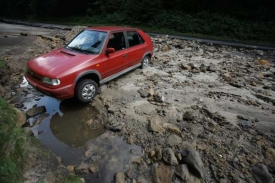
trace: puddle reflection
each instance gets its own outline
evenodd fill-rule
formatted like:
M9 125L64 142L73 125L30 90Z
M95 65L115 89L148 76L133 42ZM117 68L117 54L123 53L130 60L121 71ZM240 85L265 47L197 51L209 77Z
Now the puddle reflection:
M60 109L63 115L61 116L57 113L53 115L50 123L50 127L52 131L56 138L70 146L75 147L79 147L84 145L89 140L94 139L105 132L104 126L99 123L93 120L97 113L97 111L92 107L85 105L79 103L73 99L65 101L60 104Z

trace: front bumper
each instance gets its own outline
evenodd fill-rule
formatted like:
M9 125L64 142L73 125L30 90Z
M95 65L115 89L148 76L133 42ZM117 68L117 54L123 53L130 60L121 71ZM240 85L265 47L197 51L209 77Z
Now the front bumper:
M42 93L46 95L51 96L58 99L65 99L74 97L74 93L75 83L58 88L50 88L43 86L40 84L27 73L24 74L24 75L29 84L36 89Z

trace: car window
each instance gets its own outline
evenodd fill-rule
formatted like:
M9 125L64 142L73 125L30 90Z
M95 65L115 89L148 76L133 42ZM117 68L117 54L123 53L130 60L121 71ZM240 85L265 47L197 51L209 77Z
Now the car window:
M118 32L116 33L111 33L107 46L107 48L114 48L116 52L117 51L125 49L126 45L125 44L125 38L123 32Z
M139 32L133 31L127 31L127 38L129 43L129 47L135 46L141 44L145 43L144 42L143 38L137 33Z
M101 50L104 42L106 38L107 33L106 32L87 30L85 30L78 35L70 42L66 48L76 51L81 52L87 53L96 54L100 53Z

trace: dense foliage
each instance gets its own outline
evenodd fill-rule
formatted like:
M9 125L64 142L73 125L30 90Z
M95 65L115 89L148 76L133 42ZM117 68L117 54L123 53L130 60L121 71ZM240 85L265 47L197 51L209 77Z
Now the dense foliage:
M138 26L144 26L158 28L164 28L179 32L193 34L199 34L245 40L250 40L275 43L275 35L271 33L275 28L275 0L244 0L240 1L236 0L171 0L167 1L161 0L93 0L80 0L76 1L68 0L1 0L0 12L0 16L4 17L23 18L29 18L55 20L58 18L67 18L67 21L72 21L72 17L81 17L80 22L94 24L98 23L109 24L114 24L118 25L123 24Z

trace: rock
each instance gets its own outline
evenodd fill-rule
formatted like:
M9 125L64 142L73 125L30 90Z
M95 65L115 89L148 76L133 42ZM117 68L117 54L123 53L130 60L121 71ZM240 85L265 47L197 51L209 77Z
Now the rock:
M162 149L160 148L156 148L155 151L155 156L154 156L156 160L161 160L162 158Z
M83 162L81 164L76 167L75 168L75 172L78 173L88 173L89 165L87 163Z
M172 178L175 170L174 171L174 167L168 166L164 165L166 164L160 163L156 163L152 165L152 182L155 183L168 183L172 182Z
M170 131L180 136L181 136L181 131L177 126L170 123L164 123L164 127Z
M264 75L262 73L258 73L256 77L262 79L264 79Z
M170 148L166 148L164 149L163 150L163 158L164 162L168 164L173 166L178 165L178 162L176 157L172 149Z
M93 164L93 166L92 164L89 168L89 170L91 173L95 173L99 171L99 167L98 166Z
M211 63L210 64L207 68L208 71L212 72L216 72L217 70L217 66Z
M186 111L183 116L183 119L186 120L190 120L191 121L195 119L195 115L193 111Z
M169 46L168 45L164 45L161 49L162 52L166 52L170 50Z
M256 82L252 81L250 83L251 86L257 86Z
M72 165L67 166L66 168L70 173L74 173L74 166Z
M23 36L27 36L29 35L25 32L21 32L20 35Z
M189 172L188 168L186 164L181 164L183 165L178 165L175 170L175 174L184 182L186 182L189 178L190 173Z
M155 92L153 88L150 88L148 92L147 97L153 96Z
M79 178L82 183L85 183L86 182L84 178Z
M182 161L188 165L189 168L190 166L190 171L192 170L194 175L199 176L197 177L202 178L203 176L203 172L204 166L199 154L194 148L191 144L186 141L182 143L183 147L183 150L188 151L188 155L182 157Z
M125 183L125 179L126 177L124 172L119 171L119 173L118 171L115 175L115 179L114 183Z
M194 68L193 70L192 68L192 73L198 74L199 72L200 74L200 69L198 69Z
M149 131L155 132L159 133L162 132L162 121L159 115L157 115L153 117L149 120Z
M25 132L28 136L33 136L34 135L30 127L25 127L23 128Z
M264 52L261 50L255 50L256 54L262 56L264 55Z
M267 148L266 152L265 153L266 160L267 158L270 162L275 161L275 149L271 148Z
M160 95L159 93L155 93L153 96L154 101L159 102L164 102L165 101L165 97Z
M182 143L182 138L177 135L173 134L174 135L170 135L166 140L166 143L171 146L174 146L179 144Z
M183 64L181 64L181 68L185 70L191 70L193 68L189 65Z
M264 67L266 69L270 69L270 65L269 61L265 60L260 60L255 62L256 65L260 65Z
M245 120L241 120L240 122L240 126L241 126L243 130L247 131L250 130L248 129L252 127L252 126L251 122Z
M112 131L113 132L120 132L124 126L124 124L120 124L112 125L105 124L104 127L108 130Z
M46 111L46 110L45 106L41 106L37 107L34 107L28 110L26 113L28 117L32 117L42 113Z
M192 124L191 126L191 130L190 130L192 134L196 137L197 137L204 132L204 127L200 124Z
M26 117L25 113L22 113L24 112L16 108L13 109L15 110L17 115L16 124L17 127L22 127L26 122Z
M198 68L202 71L200 72L206 72L207 68L205 64L201 64L202 65Z
M272 176L269 172L266 166L260 163L256 164L252 169L252 173L257 183L274 183L274 180Z
M224 73L222 76L224 80L229 82L232 81L232 77L231 77L230 73Z

